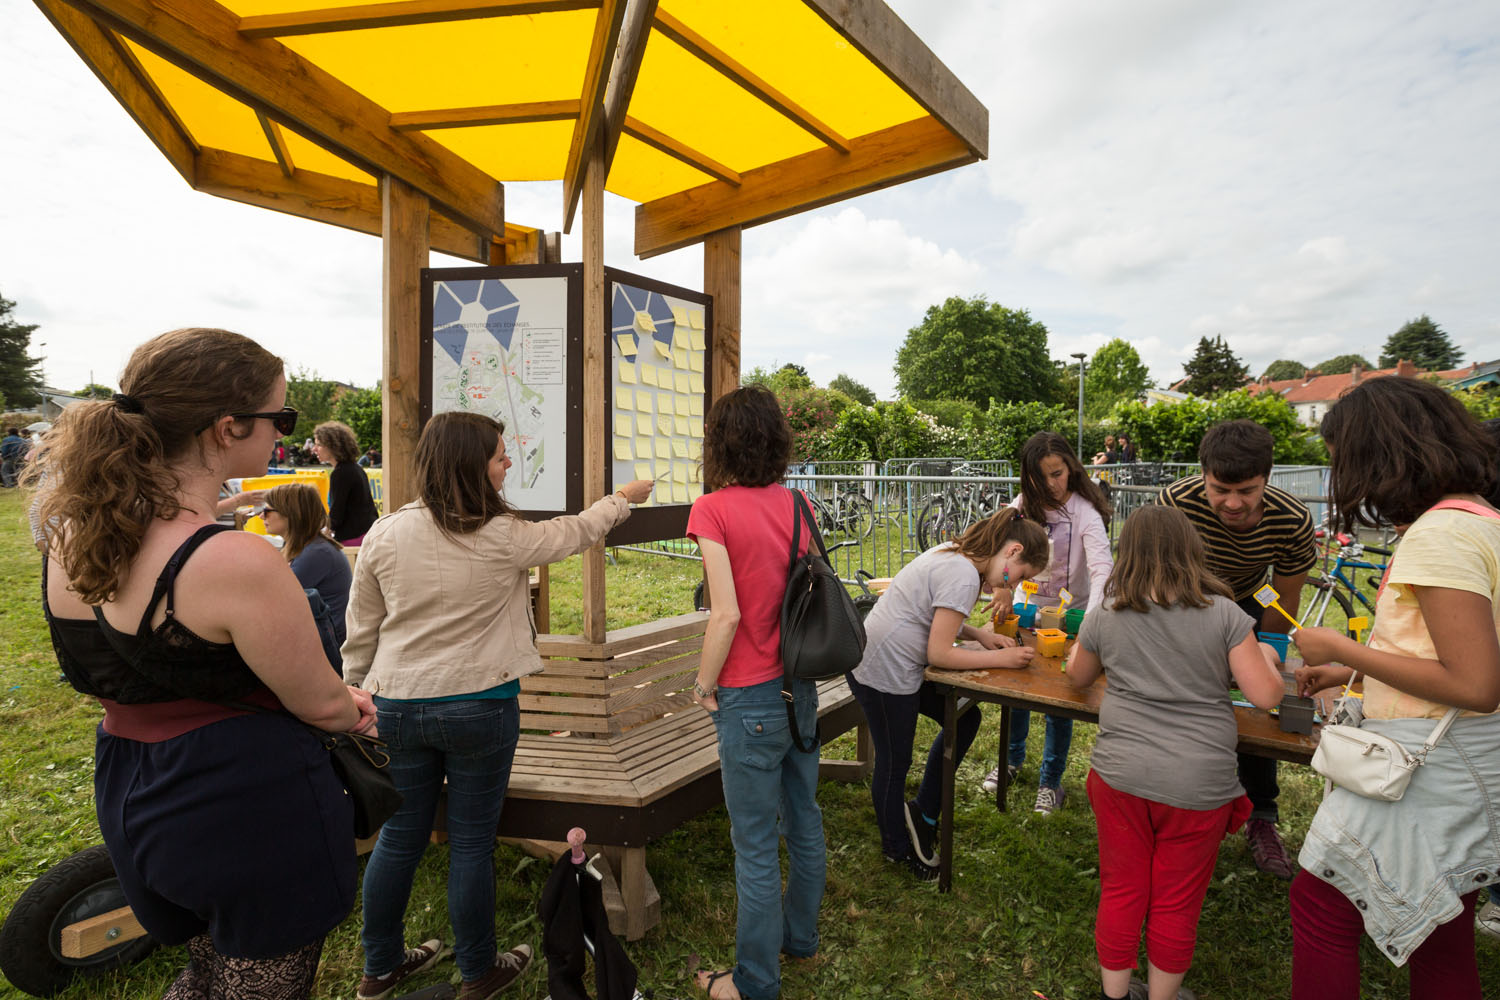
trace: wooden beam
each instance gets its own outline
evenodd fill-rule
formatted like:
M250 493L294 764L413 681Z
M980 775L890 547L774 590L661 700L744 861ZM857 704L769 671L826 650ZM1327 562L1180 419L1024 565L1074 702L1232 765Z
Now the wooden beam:
M286 142L279 125L270 119L262 112L257 111L256 116L270 146L275 160L285 177L290 178L294 176L295 168Z
M398 131L424 130L551 121L576 119L579 115L579 103L576 99L538 102L391 113L390 127Z
M583 421L584 502L588 504L607 493L604 475L608 404L605 392L606 283L604 273L604 248L603 225L605 176L601 138L597 133L584 161L586 166L582 196L583 322ZM604 545L603 540L583 553L583 638L589 643L605 642L606 610Z
M421 426L420 415L420 270L428 264L428 231L429 205L425 196L399 179L387 176L381 182L383 218L383 409L384 503L386 512L394 511L417 497L414 457Z
M633 92L636 85L659 0L629 0L604 99L604 167L607 174L611 167Z
M86 14L59 0L36 0L37 6L190 186L194 181L194 162L198 147L192 136L139 64L134 55L113 32L103 27Z
M289 178L272 162L217 149L205 148L199 151L195 167L197 190L231 200L378 236L383 233L381 197L377 186L300 169ZM481 263L488 263L487 239L440 215L432 214L430 224L430 249ZM519 237L533 230L511 227Z
M128 905L64 926L58 934L59 949L64 957L74 959L86 958L146 935L146 931L135 916L132 909Z
M709 234L703 241L704 292L712 297L710 341L712 345L713 364L710 383L710 403L736 388L740 385L742 271L741 266L741 231L737 226Z
M401 0L392 2L299 11L289 13L247 16L240 19L240 32L248 38L280 37L384 27L519 15L527 15L596 8L600 0Z
M922 118L855 139L847 156L828 149L817 150L742 173L739 188L717 181L637 206L634 252L644 258L695 243L711 232L733 226L753 226L870 191L972 162L977 158L967 146L933 118Z
M830 147L845 153L849 151L849 141L824 122L701 35L667 12L658 10L654 26L673 41Z
M214 0L70 0L74 5L115 26L122 33L254 109L261 111L375 176L390 175L406 182L445 207L449 215L482 232L500 232L504 225L503 187L494 179L424 134L396 132L389 127L390 112L274 39L247 39L238 34L239 17Z
M982 159L988 156L988 110L958 78L882 0L806 0L807 4L857 49L878 66L916 101L968 145L975 157Z
M622 127L623 132L652 147L727 184L739 186L741 182L740 174L725 165L694 150L661 132L630 116L626 116Z
M564 198L563 232L570 232L574 213L581 193L594 135L602 118L604 97L620 33L626 0L602 0L596 19L580 100L580 113L573 130L563 176Z

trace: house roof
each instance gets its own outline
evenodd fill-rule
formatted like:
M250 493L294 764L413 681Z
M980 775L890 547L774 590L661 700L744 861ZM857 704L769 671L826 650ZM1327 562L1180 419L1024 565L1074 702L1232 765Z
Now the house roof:
M1417 369L1405 360L1394 367L1365 371L1357 370L1342 374L1305 376L1301 378L1286 380L1262 380L1249 383L1246 388L1252 396L1274 391L1293 404L1333 403L1360 380L1397 374L1405 376L1433 375L1450 382L1472 375L1477 365L1447 371L1427 372Z

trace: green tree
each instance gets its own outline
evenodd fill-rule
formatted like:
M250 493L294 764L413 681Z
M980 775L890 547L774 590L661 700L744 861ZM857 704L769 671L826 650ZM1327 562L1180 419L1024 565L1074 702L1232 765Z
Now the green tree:
M1485 388L1455 389L1453 394L1478 421L1483 421L1500 418L1500 389L1492 386Z
M982 295L967 299L953 296L940 305L930 306L920 324L910 329L896 356L895 369L898 390L905 399L964 399L983 406L991 398L1007 401L1051 400L1055 396L1057 377L1048 353L1046 326L1032 319L1026 310L1014 310L989 301Z
M977 405L965 400L911 400L912 405L919 411L932 417L938 426L956 428L962 427L966 417L972 415L977 416L983 409Z
M1032 401L1024 402L1003 402L991 399L988 409L966 420L964 427L968 458L1015 460L1023 443L1033 434L1045 430L1056 431L1073 443L1077 433L1076 401L1074 407Z
M1184 365L1185 379L1180 388L1183 392L1202 397L1209 397L1221 392L1241 388L1248 376L1248 368L1233 352L1220 335L1211 340L1205 337L1201 338L1192 359Z
M332 418L347 424L353 431L357 441L362 449L373 447L383 451L382 437L383 397L379 382L374 389L362 389L358 388L342 393L333 406Z
M1409 321L1387 339L1380 356L1381 368L1395 366L1401 359L1409 360L1419 369L1431 371L1449 370L1458 366L1464 352L1452 344L1447 333L1425 313L1418 318Z
M74 395L89 399L110 399L114 394L115 390L108 386L91 382Z
M1367 371L1375 367L1362 355L1350 353L1336 356L1314 366L1318 373L1324 375L1345 374L1351 372L1356 365Z
M1290 464L1316 464L1326 461L1326 453L1309 428L1299 420L1293 407L1279 395L1264 393L1254 396L1243 390L1225 393L1211 400L1191 397L1177 403L1159 403L1148 406L1137 402L1122 404L1115 414L1121 428L1137 446L1139 456L1143 459L1196 462L1199 443L1210 425L1233 419L1250 419L1267 428L1273 436L1275 462Z
M299 367L287 380L286 405L296 408L299 412L298 422L290 438L297 444L311 436L317 424L333 418L333 398L336 387L334 382L319 378L317 373Z
M38 325L18 323L12 315L17 303L0 296L0 394L12 407L29 408L41 402L41 358L29 356L31 334L38 329Z
M840 373L828 385L829 389L840 391L855 401L865 406L872 406L876 401L875 393L871 389L855 380L847 374Z
M1270 363L1263 373L1263 377L1273 381L1280 381L1301 378L1306 374L1307 367L1301 363L1293 360L1279 359Z
M1085 417L1096 419L1108 413L1117 402L1136 399L1154 385L1148 369L1133 346L1124 340L1116 338L1098 348L1087 366L1085 376Z
M768 369L758 366L742 377L741 381L743 385L759 385L769 389L779 395L786 391L813 388L813 383L802 366L790 362L773 369Z

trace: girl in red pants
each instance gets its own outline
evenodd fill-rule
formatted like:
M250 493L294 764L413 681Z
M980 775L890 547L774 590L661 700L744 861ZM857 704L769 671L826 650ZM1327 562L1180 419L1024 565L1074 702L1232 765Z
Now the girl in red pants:
M1087 613L1067 667L1069 681L1081 689L1109 671L1087 786L1098 829L1101 889L1095 935L1104 998L1175 999L1193 955L1198 919L1222 838L1242 826L1251 809L1237 778L1237 727L1228 689L1235 684L1257 707L1278 705L1285 691L1274 651L1257 643L1252 620L1236 605L1228 588L1208 571L1202 542L1184 514L1172 507L1148 506L1131 513L1122 529L1117 560L1101 605ZM1150 985L1132 979L1144 924Z

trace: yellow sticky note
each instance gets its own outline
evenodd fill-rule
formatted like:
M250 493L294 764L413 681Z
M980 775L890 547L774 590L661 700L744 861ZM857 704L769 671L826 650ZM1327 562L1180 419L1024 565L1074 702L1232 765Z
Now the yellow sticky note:
M691 334L691 345L694 350L702 351L705 350L705 337L702 330L693 330Z
M692 328L700 330L704 328L704 311L700 309L689 310L689 321Z
M637 458L650 458L652 450L652 438L648 437L636 437L635 453ZM638 476L638 478L649 478L649 466L647 475Z
M653 339L653 344L658 355L664 359L671 359L671 352L667 345L662 341Z
M701 484L696 481L688 484L688 493L690 500L695 500L701 497L703 493Z
M633 406L633 394L632 390L625 388L616 388L615 393L615 405L616 409L631 409Z
M629 440L625 438L616 438L614 442L614 458L618 461L630 461L633 457L632 450Z
M674 348L685 349L690 346L690 335L689 331L681 326L674 327L673 344Z
M690 419L690 433L696 438L702 439L703 435L703 419Z
M640 366L640 376L641 382L647 385L655 386L658 384L657 375L657 369L655 365L643 363Z
M648 392L641 391L636 394L635 408L640 412L648 414L653 411L652 394Z
M650 462L636 461L634 468L635 478L639 480L643 480L652 478L652 467Z
M691 384L690 377L686 372L678 372L674 374L674 385L677 392L685 394L689 393Z
M689 326L688 308L681 306L672 306L672 310L675 324L679 327L685 327Z
M634 319L634 325L636 329L645 334L654 334L656 329L654 321L649 312L643 311L636 311Z
M617 345L622 356L629 357L633 357L637 354L636 341L634 335L628 333L617 336Z
M621 414L615 416L614 429L617 435L627 436L632 433L633 423L630 414Z
M679 482L672 483L673 502L678 503L687 503L689 498L686 484Z
M670 478L670 462L662 461L655 462L655 478L659 480Z
M701 466L698 464L690 464L689 469L689 482L696 482L700 481Z
M673 431L672 416L662 413L657 415L657 425L658 429L662 435L670 436Z
M690 414L697 416L703 416L703 400L701 396L690 396Z
M688 369L689 365L689 351L682 347L674 348L673 355L673 362L675 367L682 370Z
M673 458L686 458L687 454L687 443L679 439L674 439L671 443Z
M704 392L704 379L702 374L696 373L690 374L690 391L696 394L700 394Z
M690 361L690 368L693 372L697 372L701 373L704 369L703 353L700 351L695 351L691 354Z
M636 420L638 434L649 436L653 434L653 424L651 416L644 414L638 414Z
M619 381L625 384L635 384L637 380L635 366L633 362L621 360L618 367Z
M674 419L674 433L681 435L686 435L690 433L688 418L683 416L676 416Z
M695 440L689 442L689 458L696 460L701 458L701 454L702 446L701 441Z
M686 483L689 479L689 467L688 463L681 461L674 461L673 466L673 480L679 483Z
M675 402L675 410L676 414L683 417L687 417L690 412L690 398L684 395L676 397Z
M657 438L654 442L654 453L657 458L671 458L670 442L662 438Z

